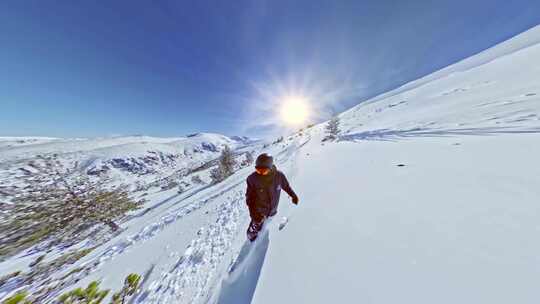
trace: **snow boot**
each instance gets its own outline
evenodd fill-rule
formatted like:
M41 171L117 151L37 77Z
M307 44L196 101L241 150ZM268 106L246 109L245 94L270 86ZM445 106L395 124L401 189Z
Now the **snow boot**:
M256 222L252 220L251 221L247 230L247 238L252 242L257 238L258 234L262 228L263 226L264 220L260 222Z

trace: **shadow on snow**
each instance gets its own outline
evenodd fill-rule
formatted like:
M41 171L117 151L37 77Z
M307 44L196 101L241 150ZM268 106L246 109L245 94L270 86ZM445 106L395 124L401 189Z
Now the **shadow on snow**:
M258 281L269 244L269 232L266 228L254 243L247 240L242 247L236 260L230 269L227 277L223 279L217 304L247 304L251 303Z

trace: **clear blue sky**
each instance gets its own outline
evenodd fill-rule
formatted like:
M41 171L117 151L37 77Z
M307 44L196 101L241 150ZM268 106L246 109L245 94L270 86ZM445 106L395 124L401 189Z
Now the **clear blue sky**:
M176 136L198 131L217 132L233 135L263 136L276 128L275 121L268 119L275 112L268 96L291 91L309 95L322 113L344 110L367 98L403 84L492 46L540 23L540 0L527 0L370 1L260 0L232 1L33 1L5 0L0 2L0 136L103 136L125 134L145 134L159 136Z

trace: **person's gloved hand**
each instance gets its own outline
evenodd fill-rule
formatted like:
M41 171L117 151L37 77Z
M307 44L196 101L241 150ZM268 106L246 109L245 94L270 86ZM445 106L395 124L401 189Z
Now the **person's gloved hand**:
M299 198L297 196L293 196L295 197L292 197L292 202L297 205L299 201Z

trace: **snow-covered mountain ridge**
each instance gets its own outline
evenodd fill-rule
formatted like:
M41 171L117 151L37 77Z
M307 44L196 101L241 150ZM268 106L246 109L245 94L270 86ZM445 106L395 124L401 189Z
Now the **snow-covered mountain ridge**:
M540 50L540 25L493 48L406 85L360 104L343 113L344 131L351 134L368 130L372 133L377 130L383 130L391 126L393 130L402 130L405 137L407 132L425 132L434 128L448 130L461 129L465 132L474 133L511 132L516 129L530 129L539 125L540 119L538 113L540 68L538 57Z
M489 48L477 54L444 68L440 70L408 83L398 88L382 94L367 101L368 102L374 102L391 97L398 94L417 88L423 85L452 75L461 73L483 65L497 59L501 59L506 56L516 53L533 46L540 44L540 26L536 26L520 34L491 48Z
M217 157L225 145L229 146L234 149L244 147L252 142L247 138L230 138L219 134L205 133L200 133L185 137L175 138L160 138L144 136L136 136L88 139L52 139L34 138L18 139L21 145L0 145L0 163L3 169L2 183L6 184L9 180L15 180L17 176L29 175L36 169L31 167L39 164L38 157L52 156L66 166L76 166L79 171L91 175L108 175L112 177L116 176L120 182L127 178L137 178L137 176L146 175L170 174L175 170L187 170L199 167L208 161ZM13 138L2 138L0 142L14 142Z

